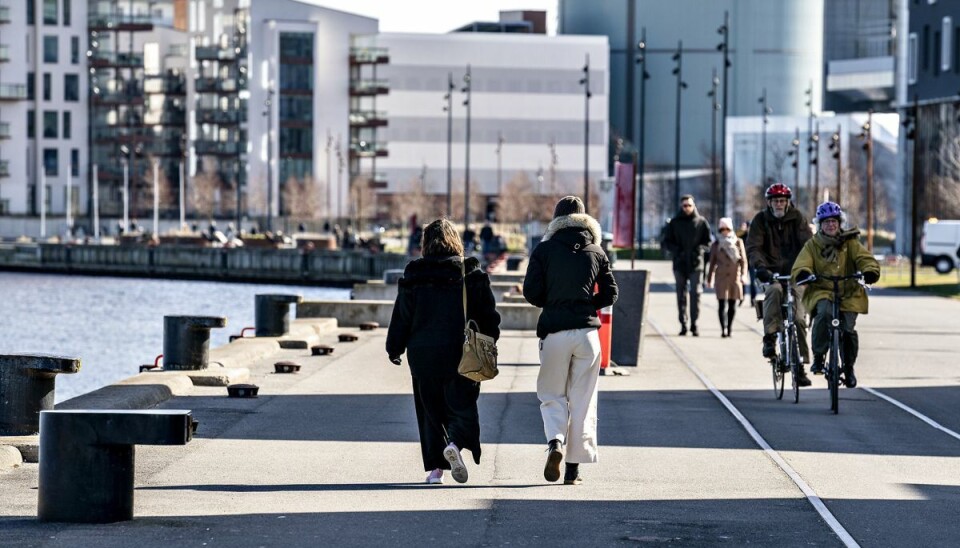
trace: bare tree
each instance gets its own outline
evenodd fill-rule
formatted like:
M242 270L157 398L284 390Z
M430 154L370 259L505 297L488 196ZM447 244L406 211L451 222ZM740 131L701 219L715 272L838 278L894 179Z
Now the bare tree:
M152 212L153 208L154 183L153 168L155 159L150 156L145 163L148 167L142 176L137 186L141 189L136 195L136 200L132 207L136 211L148 211ZM163 210L168 207L173 203L173 199L172 186L161 163L161 166L158 170L157 183L159 198L159 209Z
M308 175L301 179L292 176L288 178L283 188L284 214L300 219L314 219L319 217L318 195L315 182L311 176Z
M960 218L960 135L954 127L941 127L939 136L940 145L937 151L936 159L939 164L939 175L930 178L927 182L925 192L928 213L935 216L947 218Z
M523 173L518 173L503 185L503 195L499 202L500 221L521 223L542 217L541 211L544 207L540 200L535 193L533 182Z
M205 169L194 176L191 187L190 198L190 203L195 216L204 217L213 217L217 211L218 204L219 192L222 183L218 174L214 171L207 169L211 166L204 164Z
M391 197L390 219L395 222L403 223L413 215L417 215L418 219L425 220L439 217L442 213L437 210L435 197L426 192L420 178L414 178L409 181L408 190L396 192Z

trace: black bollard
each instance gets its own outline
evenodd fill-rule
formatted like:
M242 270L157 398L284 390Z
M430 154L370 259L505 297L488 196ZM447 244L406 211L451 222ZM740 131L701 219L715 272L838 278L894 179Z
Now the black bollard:
M289 305L293 303L299 304L303 300L302 296L286 294L257 294L255 298L255 336L260 337L278 337L289 333Z
M152 445L183 445L191 440L195 427L189 410L56 410L42 412L40 418L40 452L38 494L38 517L41 521L83 523L108 523L133 519L134 493L134 446L139 444Z
M36 435L39 431L40 411L54 409L55 379L57 374L79 372L81 359L48 355L30 355L10 354L0 356L0 435L9 436Z
M221 328L226 326L226 317L202 316L164 316L164 337L163 354L164 370L199 370L208 368L210 331L213 328Z

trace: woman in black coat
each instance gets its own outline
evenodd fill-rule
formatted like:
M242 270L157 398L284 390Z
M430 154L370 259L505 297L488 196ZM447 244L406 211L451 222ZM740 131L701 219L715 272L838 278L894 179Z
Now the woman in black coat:
M458 374L457 368L462 355L464 336L463 288L465 280L467 292L467 316L476 322L481 333L498 339L500 321L489 279L475 258L464 259L462 240L449 220L441 219L430 223L423 231L422 257L408 264L400 281L386 342L386 350L391 361L399 366L401 354L406 351L411 372L423 461L428 483L442 483L443 470L450 469L455 481L466 483L468 474L460 454L460 449L470 449L477 465L481 454L477 403L480 385Z

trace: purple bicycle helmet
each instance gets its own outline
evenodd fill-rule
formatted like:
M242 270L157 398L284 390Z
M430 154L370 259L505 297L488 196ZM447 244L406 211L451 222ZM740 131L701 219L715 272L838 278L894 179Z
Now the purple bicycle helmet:
M838 204L830 201L826 201L818 206L816 212L816 219L818 223L830 218L836 218L842 222L843 212Z

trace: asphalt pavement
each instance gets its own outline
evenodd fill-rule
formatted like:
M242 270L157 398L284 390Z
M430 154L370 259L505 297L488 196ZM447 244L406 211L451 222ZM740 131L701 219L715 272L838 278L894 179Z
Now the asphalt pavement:
M642 262L653 274L642 362L627 375L600 378L599 421L600 463L582 466L583 485L548 484L542 477L545 446L535 390L538 362L535 334L508 330L500 341L501 376L483 385L480 403L483 453L480 467L466 457L470 478L467 484L424 485L408 369L390 365L383 350L385 329L361 333L358 343L338 343L332 356L314 357L293 349L251 364L252 380L262 387L259 399L228 399L223 388L201 387L161 405L171 409L191 409L200 423L195 439L184 447L138 446L134 521L105 525L44 524L36 521L37 467L33 463L0 474L0 546L312 546L425 545L598 546L647 544L704 545L851 546L957 545L960 541L960 408L956 356L960 334L960 302L893 291L874 291L870 312L857 323L862 338L857 388L842 390L839 415L831 414L823 377L801 391L800 402L775 399L768 363L760 356L760 326L747 302L739 311L732 338L721 338L713 294L705 292L699 337L680 337L669 264ZM273 374L272 362L286 358L302 362L304 369L294 376Z

